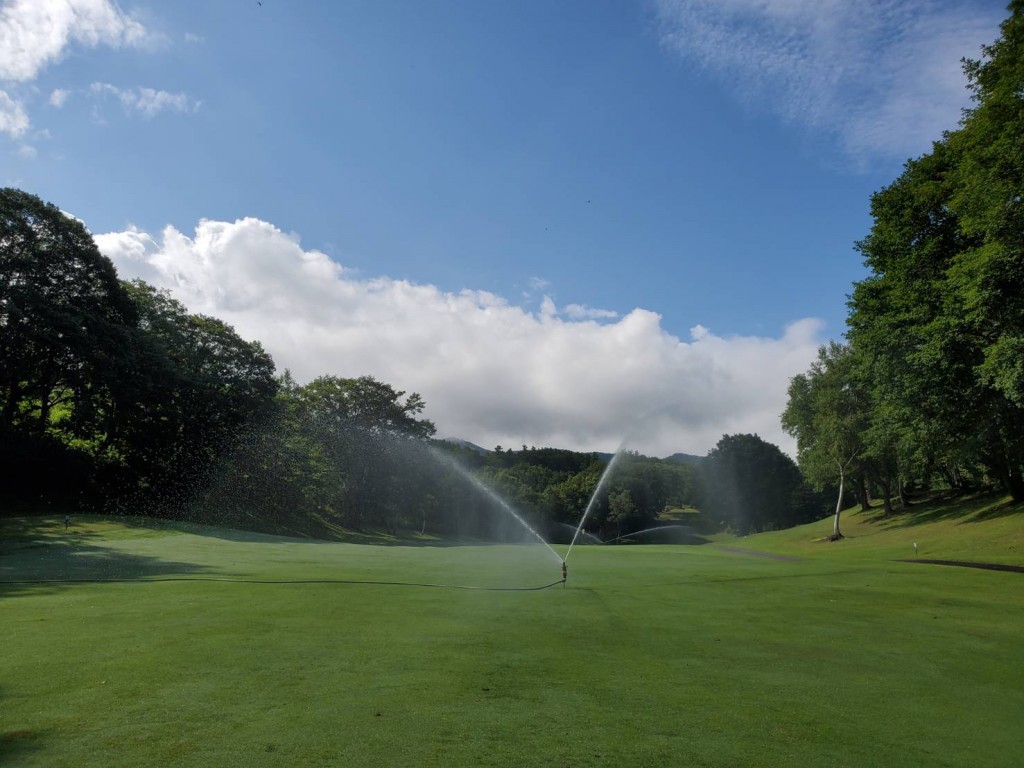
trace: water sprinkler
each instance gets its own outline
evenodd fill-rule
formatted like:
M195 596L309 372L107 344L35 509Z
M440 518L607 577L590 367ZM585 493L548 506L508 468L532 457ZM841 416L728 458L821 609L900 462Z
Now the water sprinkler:
M565 560L563 560L561 568L562 576L562 582L564 587L567 580L567 565Z

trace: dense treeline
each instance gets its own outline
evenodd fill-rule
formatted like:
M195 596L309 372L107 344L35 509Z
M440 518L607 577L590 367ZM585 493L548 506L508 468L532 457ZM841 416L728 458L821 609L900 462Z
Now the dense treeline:
M3 498L7 505L36 506L42 504L83 505L159 488L170 493L184 478L202 470L237 427L253 418L271 399L276 389L273 362L257 343L244 342L230 327L213 318L188 314L182 306L145 285L119 283L113 265L100 253L82 224L36 198L18 190L6 189L0 192L0 441Z
M847 343L824 346L809 372L792 379L783 425L797 439L801 470L814 482L853 483L863 505L876 492L890 514L894 503L908 504L908 492L940 482L954 489L996 482L1018 501L1024 500L1024 155L1024 2L1014 0L998 40L984 51L984 60L964 62L975 105L966 111L958 129L946 133L930 152L906 163L902 176L872 197L873 229L858 245L871 274L855 285L849 306ZM838 504L833 536L841 536Z

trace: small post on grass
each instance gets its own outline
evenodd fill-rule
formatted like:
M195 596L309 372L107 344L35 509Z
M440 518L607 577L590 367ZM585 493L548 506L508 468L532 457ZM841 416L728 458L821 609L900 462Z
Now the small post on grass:
M914 542L913 545L915 558L917 556L918 552L918 546L917 542Z

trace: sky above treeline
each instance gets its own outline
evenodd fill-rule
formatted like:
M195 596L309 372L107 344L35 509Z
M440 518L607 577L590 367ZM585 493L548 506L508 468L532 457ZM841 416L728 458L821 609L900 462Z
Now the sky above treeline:
M169 291L192 311L217 316L262 345L302 384L318 375L373 376L423 397L440 436L459 437L487 447L547 446L608 452L624 445L651 455L708 452L723 434L753 433L794 452L778 423L790 377L806 370L821 343L842 337L850 284L866 275L854 243L870 230L870 194L895 179L906 159L927 151L970 103L960 62L998 37L1004 3L871 0L436 0L189 0L114 3L109 0L5 0L0 6L0 182L38 195L84 221L123 279L140 278Z

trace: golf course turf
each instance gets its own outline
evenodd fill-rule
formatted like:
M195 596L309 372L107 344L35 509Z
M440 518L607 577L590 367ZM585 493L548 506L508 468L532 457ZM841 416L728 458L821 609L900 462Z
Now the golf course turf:
M849 541L821 543L828 521L773 534L698 546L577 546L570 557L568 582L537 590L560 579L560 564L542 545L455 545L425 540L418 546L381 546L308 541L139 519L78 517L67 532L57 517L7 519L0 524L0 599L4 644L0 673L0 766L670 766L1016 766L1024 763L1024 574L908 563L908 536L929 544L921 558L964 559L962 550L987 551L995 561L1018 565L1020 514L980 519L945 550L934 527L964 523L955 514L901 529L865 515L848 516Z

